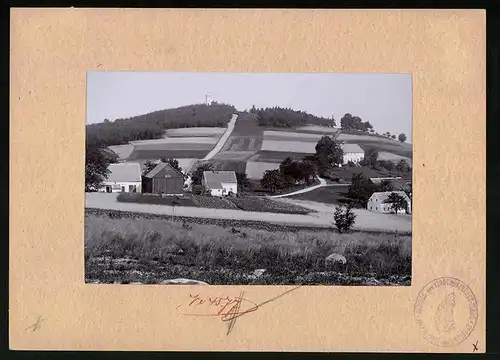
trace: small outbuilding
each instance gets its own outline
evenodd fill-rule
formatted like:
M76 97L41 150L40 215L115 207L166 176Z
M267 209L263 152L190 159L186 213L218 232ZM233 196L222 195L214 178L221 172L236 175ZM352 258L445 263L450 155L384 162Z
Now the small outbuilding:
M205 190L210 192L212 196L223 196L233 194L237 194L237 179L236 175L234 171L205 171L203 174L202 184Z
M174 195L180 196L183 195L184 179L184 174L171 166L170 164L161 162L150 171L142 177L142 192L147 193L162 194L175 196Z

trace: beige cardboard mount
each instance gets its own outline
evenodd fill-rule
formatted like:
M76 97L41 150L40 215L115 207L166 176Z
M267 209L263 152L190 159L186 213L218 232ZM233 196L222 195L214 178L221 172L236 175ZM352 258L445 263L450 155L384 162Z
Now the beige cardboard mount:
M241 350L296 351L485 352L485 12L481 10L287 10L86 9L26 8L11 10L10 219L10 349L111 350ZM189 286L93 285L84 283L83 249L84 169L84 144L86 97L86 72L91 70L384 73L411 73L413 85L413 142L414 192L412 285L408 287L301 287L285 294L292 287L268 286ZM245 298L263 306L236 319L228 336L228 323L219 318L184 317L176 308L190 301L190 295L238 297L243 290ZM444 286L454 287L457 303L455 316L471 319L452 345L431 337L424 330L432 323L425 309L434 304L433 294ZM450 276L447 283L437 279Z

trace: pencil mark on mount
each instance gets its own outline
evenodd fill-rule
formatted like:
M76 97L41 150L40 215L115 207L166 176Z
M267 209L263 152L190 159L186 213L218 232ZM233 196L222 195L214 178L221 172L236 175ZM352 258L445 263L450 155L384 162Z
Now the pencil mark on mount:
M31 328L34 332L35 331L41 328L41 323L46 319L42 319L42 318L43 317L39 316L36 322L30 326L25 329L26 330L30 330Z
M229 319L227 334L225 335L229 335L232 330L233 329L236 322L237 316L241 307L241 303L243 298L244 292L241 292L236 304L230 312Z
M471 345L473 345L473 352L475 352L479 350L477 346L478 346L478 342L480 341L476 341L476 343Z
M182 315L196 317L217 317L228 324L226 335L228 335L233 331L237 319L243 315L255 312L261 307L274 301L284 296L301 287L301 284L288 290L272 298L258 304L251 300L244 297L245 292L241 292L238 297L222 296L203 296L198 293L196 294L190 294L189 301L186 305L187 309L182 312ZM176 309L180 309L181 305L178 305Z
M102 62L96 64L87 78L87 109L85 175L85 281L89 283L182 285L231 285L410 286L412 278L412 213L411 74L262 74L181 72L104 71ZM225 321L231 319L230 333L234 327L234 319L257 305L245 298L232 297L220 301L230 303L223 312ZM175 51L175 45L164 46L165 55ZM441 324L448 317L443 309ZM360 88L365 91L345 91ZM128 99L126 104L116 99Z

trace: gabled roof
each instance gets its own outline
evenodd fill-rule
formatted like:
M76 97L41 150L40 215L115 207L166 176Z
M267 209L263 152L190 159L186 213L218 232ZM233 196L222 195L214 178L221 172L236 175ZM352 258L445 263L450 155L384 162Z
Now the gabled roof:
M139 163L117 163L115 164L110 164L108 168L111 172L108 177L105 181L110 182L132 182L141 181L141 169Z
M171 166L170 164L161 162L159 164L155 166L152 170L145 175L144 176L148 178L152 178L165 168L168 167L177 173L182 177L184 177L184 175L179 171Z
M210 189L223 189L222 183L233 183L237 184L237 180L236 175L234 171L204 171L203 175L205 182L206 186Z
M364 153L363 149L357 144L347 143L346 145L345 143L340 145L344 153Z
M371 197L370 196L369 201L372 200L378 199L379 202L383 202L388 198L391 193L395 193L403 197L404 197L407 202L411 202L409 198L404 191L388 191L386 192L377 192L373 193Z

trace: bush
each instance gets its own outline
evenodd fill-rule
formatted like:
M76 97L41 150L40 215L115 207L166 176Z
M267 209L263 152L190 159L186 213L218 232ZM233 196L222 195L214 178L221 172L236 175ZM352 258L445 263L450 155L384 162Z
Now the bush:
M356 215L352 211L352 206L350 203L344 211L341 207L337 206L334 215L334 221L339 233L343 233L348 231L354 226L355 222Z
M355 167L355 165L353 161L348 161L348 163L347 163L349 167Z

